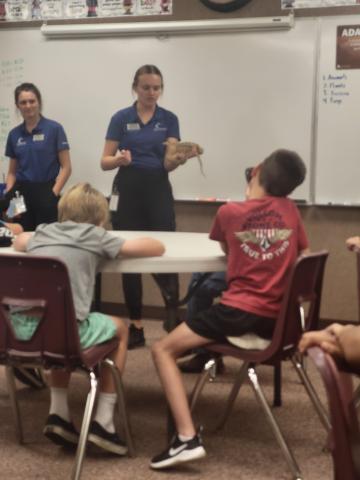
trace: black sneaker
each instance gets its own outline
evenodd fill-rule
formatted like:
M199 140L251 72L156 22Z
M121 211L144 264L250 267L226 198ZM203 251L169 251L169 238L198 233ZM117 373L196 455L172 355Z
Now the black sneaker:
M43 389L46 385L43 380L41 373L38 369L30 368L17 367L13 369L14 375L20 382L35 389Z
M179 439L177 434L166 450L160 454L152 458L150 465L152 469L161 469L170 467L178 464L195 460L202 458L206 456L206 452L202 444L201 436L197 434L190 441L183 442Z
M72 423L65 420L56 414L52 414L48 416L45 426L43 430L44 435L54 443L61 446L68 448L73 448L77 446L79 438L79 434Z
M128 449L126 445L121 441L117 433L110 433L103 428L98 422L92 421L89 431L88 440L102 449L107 451L121 456L127 454Z
M213 358L215 359L216 374L223 374L225 370L225 366L222 357L220 356L216 358L212 355L208 353L198 353L188 360L183 361L178 363L179 369L184 373L201 373L204 369L207 362Z
M141 347L145 346L144 328L138 328L131 324L129 330L128 348L129 350Z

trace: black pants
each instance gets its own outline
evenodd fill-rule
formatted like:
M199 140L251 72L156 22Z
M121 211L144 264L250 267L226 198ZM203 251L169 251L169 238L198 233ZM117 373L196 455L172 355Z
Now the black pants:
M51 223L57 221L58 214L57 210L58 198L52 191L55 181L50 181L48 182L17 182L12 190L17 191L24 196L27 211L18 218L14 219L16 222L20 223L25 231L34 231L38 225L42 223Z
M114 179L113 191L118 193L119 200L116 212L112 212L112 222L114 230L166 231L175 231L176 226L175 221L174 204L171 185L169 181L167 172L127 167L122 167ZM123 274L123 290L130 320L142 319L142 282L140 274ZM178 274L157 274L153 276L160 288L166 307L177 302L179 297Z

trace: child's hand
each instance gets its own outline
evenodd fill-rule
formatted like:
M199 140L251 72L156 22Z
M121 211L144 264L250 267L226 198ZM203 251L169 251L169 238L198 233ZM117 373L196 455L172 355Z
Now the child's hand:
M311 331L304 333L299 343L298 348L301 353L305 353L307 349L313 346L318 346L322 348L326 351L331 354L341 354L341 349L337 337L328 329L317 331Z
M357 252L360 252L360 236L353 236L355 237L351 237L346 240L346 245L349 250Z
M334 323L325 329L318 331L311 331L304 333L299 343L298 348L301 353L305 353L307 349L313 346L317 346L321 347L324 351L334 356L340 357L340 358L344 357L343 349L340 341L339 340L339 336L343 331L347 327L340 324Z
M328 341L331 342L333 335L326 330L322 330L318 331L313 331L305 332L302 336L299 343L298 349L301 353L305 353L307 349L313 346L320 346L322 342Z

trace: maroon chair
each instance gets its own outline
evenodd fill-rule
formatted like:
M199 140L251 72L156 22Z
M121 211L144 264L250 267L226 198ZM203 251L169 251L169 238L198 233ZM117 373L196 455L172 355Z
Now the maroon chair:
M357 262L357 275L358 293L358 319L360 323L360 252L356 252Z
M351 373L341 371L331 356L318 347L313 347L308 350L308 354L314 363L321 377L324 384L327 396L331 422L329 445L332 454L334 474L334 480L360 480L360 432L356 409L354 403L352 377Z
M129 454L134 456L134 450L126 408L124 392L120 373L112 360L106 357L117 348L118 339L114 338L108 342L81 350L69 277L66 266L59 259L26 255L8 255L0 254L1 273L0 278L0 363L6 367L8 387L15 418L19 443L23 443L23 433L16 394L13 368L17 367L64 368L70 371L78 370L88 375L90 387L84 412L75 462L71 478L80 479L91 417L97 393L100 368L110 368L116 385L118 413L121 419ZM38 327L30 340L23 341L16 338L9 317L9 306L16 307L34 308L41 313Z
M239 348L229 344L211 344L206 347L210 351L235 358L242 362L227 402L225 410L219 421L217 428L221 428L228 417L241 386L247 377L254 391L256 398L263 409L292 473L294 478L301 479L301 474L299 468L282 434L266 400L257 377L256 366L262 364L275 366L286 360L290 359L295 367L295 360L297 345L304 329L316 329L318 324L324 269L328 255L327 251L316 252L298 259L289 273L287 285L271 342L264 349L246 348ZM213 364L211 360L206 366L204 372L200 375L192 393L190 402L192 410L207 380L211 373ZM306 305L307 314L305 319L303 305ZM306 376L305 370L302 375Z

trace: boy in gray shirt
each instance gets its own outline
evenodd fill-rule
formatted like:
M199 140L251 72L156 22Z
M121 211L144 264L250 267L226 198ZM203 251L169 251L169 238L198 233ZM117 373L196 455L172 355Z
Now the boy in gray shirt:
M80 342L83 349L109 340L115 336L119 337L119 345L110 357L122 373L125 365L128 339L128 328L122 319L97 312L90 312L97 268L104 258L115 258L119 256L137 257L162 255L165 250L163 244L157 240L145 237L129 240L122 239L105 229L109 219L108 203L104 196L87 183L79 183L67 191L62 197L58 205L58 222L39 225L34 234L25 231L14 239L14 248L19 251L26 251L34 255L59 257L67 266L69 273L79 331ZM49 416L44 429L44 434L55 443L65 446L73 446L77 444L79 435L71 420L67 398L70 373L63 370L52 370L50 374L50 385L51 399ZM112 375L108 368L100 370L100 390L96 414L90 426L89 441L106 450L121 455L126 454L127 449L116 433L113 419L116 396ZM39 322L37 312L30 311L12 312L11 317L14 329L18 338L25 339L31 337Z

